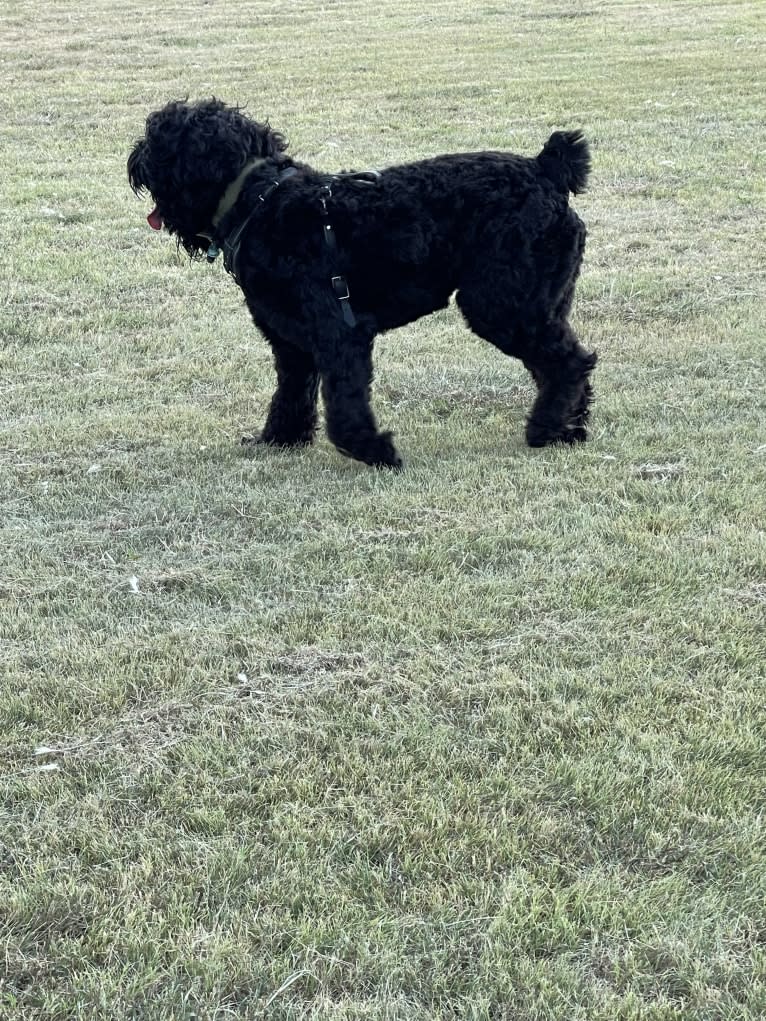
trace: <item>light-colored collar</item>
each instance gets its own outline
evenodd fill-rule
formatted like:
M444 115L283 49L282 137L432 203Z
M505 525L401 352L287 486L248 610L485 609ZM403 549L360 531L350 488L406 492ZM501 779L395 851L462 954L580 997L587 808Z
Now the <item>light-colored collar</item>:
M231 211L238 198L246 178L257 166L265 164L267 160L259 158L253 158L247 162L239 174L227 188L212 218L212 225L216 229L227 213Z

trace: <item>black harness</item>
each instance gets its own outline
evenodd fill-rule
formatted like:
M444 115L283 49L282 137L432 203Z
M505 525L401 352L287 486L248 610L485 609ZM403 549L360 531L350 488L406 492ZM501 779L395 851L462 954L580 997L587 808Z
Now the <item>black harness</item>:
M296 175L298 171L293 167L288 167L277 176L273 181L269 182L257 196L258 200L251 211L241 223L223 239L222 248L225 270L241 285L238 270L239 256L243 234L262 206L285 180ZM208 261L213 262L220 250L213 243L207 254Z
M213 262L222 250L225 270L241 285L238 271L239 257L242 239L245 231L262 207L285 180L296 175L298 171L293 167L287 167L257 195L258 200L251 211L242 222L223 239L221 249L213 242L207 252L208 262ZM380 171L367 171L365 172L350 172L331 176L321 189L320 196L323 218L323 238L333 263L337 258L338 248L334 230L329 217L328 202L332 197L332 183L339 180L350 179L372 184L376 183L380 177ZM350 291L345 277L339 273L331 275L330 284L334 295L338 301L344 321L352 329L357 323L350 301Z
M331 286L334 294L340 305L343 318L347 325L353 328L356 324L356 318L350 303L350 294L347 282L344 276L338 274L331 277ZM320 196L323 214L323 235L325 244L329 251L333 262L337 259L337 243L334 231L329 219L327 203L332 197L331 183L323 186Z

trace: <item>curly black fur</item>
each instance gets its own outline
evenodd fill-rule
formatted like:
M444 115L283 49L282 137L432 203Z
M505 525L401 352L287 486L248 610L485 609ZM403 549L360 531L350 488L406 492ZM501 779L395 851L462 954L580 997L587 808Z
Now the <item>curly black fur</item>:
M583 349L567 320L585 245L586 227L568 205L568 194L585 188L589 169L589 149L580 132L555 132L535 159L497 151L442 156L386 169L376 183L322 174L287 156L285 137L216 99L193 104L174 101L148 117L144 137L137 141L128 159L128 178L135 192L148 191L157 205L155 225L163 224L193 256L208 249L211 239L220 245L245 223L238 256L238 278L254 321L272 346L278 383L259 442L286 446L311 443L317 427L317 396L321 381L329 437L341 452L374 466L402 466L390 432L379 432L370 404L373 340L378 333L396 328L447 305L453 292L469 328L504 352L522 360L537 384L538 394L526 425L529 445L584 441L592 394L589 379L597 357ZM255 161L231 210L213 227L222 196L250 160ZM330 281L335 274L346 277L357 324L347 325ZM337 241L337 252L324 243L322 198L329 183L333 192L326 205ZM261 203L258 197L277 180L283 182ZM298 172L283 181L281 174L289 166Z

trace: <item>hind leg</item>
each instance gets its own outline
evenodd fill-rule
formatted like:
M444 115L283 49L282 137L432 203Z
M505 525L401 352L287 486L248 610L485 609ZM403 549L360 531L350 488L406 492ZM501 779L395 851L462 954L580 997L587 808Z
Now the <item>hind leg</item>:
M564 319L532 324L525 320L518 309L501 320L495 307L477 302L471 292L458 292L457 302L473 331L505 353L521 360L535 381L538 391L526 428L526 436L529 446L542 446L558 442L575 443L587 439L586 424L593 395L588 377L596 362L596 355L588 353L580 344L569 324ZM507 307L504 311L508 314L512 310Z
M568 323L564 322L545 323L529 337L523 359L536 381L538 393L527 423L526 438L530 447L543 446L558 442L572 443L584 441L587 437L587 421L593 396L589 376L596 363L596 355L586 351L580 344Z
M581 433L575 438L583 441L587 439L587 425L590 414L590 407L594 399L593 389L589 379L585 379L580 398L575 404L572 411L571 424L572 430ZM595 364L596 356L594 352L591 356Z
M587 425L593 394L589 376L597 361L597 355L584 350L567 320L572 304L584 242L584 234L579 237L579 245L577 261L556 303L555 318L532 331L525 364L538 385L538 396L527 424L527 439L530 445L537 446L559 441L571 443L585 441L587 437Z
M526 427L527 442L533 447L559 442L573 443L587 439L586 425L593 392L588 379L597 359L581 346L567 319L571 306L585 242L585 230L578 218L570 212L557 228L533 240L511 233L503 237L503 252L474 265L469 277L461 283L456 300L472 330L505 353L520 359L534 378L538 392ZM505 248L514 254L511 262L505 254Z

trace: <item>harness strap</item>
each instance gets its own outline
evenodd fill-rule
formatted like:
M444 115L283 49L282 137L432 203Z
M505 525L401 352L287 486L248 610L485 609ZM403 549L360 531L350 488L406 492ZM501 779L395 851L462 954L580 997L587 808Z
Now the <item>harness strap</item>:
M283 181L297 174L297 170L293 167L288 167L283 171L258 194L258 200L249 214L239 225L236 229L224 238L222 245L225 269L232 275L237 282L241 285L238 273L238 265L242 236L252 220L260 210L262 204L266 203L268 199L277 189Z
M346 278L339 274L331 276L331 286L334 294L339 303L344 321L351 329L357 322L350 300L350 291ZM337 241L329 216L327 205L328 200L332 198L332 188L330 183L324 185L321 194L322 209L324 214L323 235L325 243L333 257L337 257ZM379 175L376 171L369 174L363 173L351 173L340 175L335 175L331 180L335 180L341 177L358 179L373 183Z
M356 319L350 301L350 293L347 282L344 276L338 274L331 277L331 287L336 298L339 302L343 318L347 325L352 328L356 325ZM329 220L327 202L332 196L332 189L330 184L325 184L321 193L321 201L324 218L323 233L325 244L334 260L337 256L337 242L332 225Z
M257 195L258 200L248 215L222 242L225 269L241 285L238 273L239 254L243 235L252 220L284 180L297 174L295 167L287 167ZM332 291L340 306L344 322L352 329L357 323L350 301L350 292L346 278L340 274L334 274L330 280ZM323 238L333 260L337 259L338 247L336 238L329 216L327 202L333 195L331 184L326 183L320 193L323 216ZM227 213L234 204L228 200L233 192L235 202L245 178L260 161L253 161L245 167L227 192L221 205ZM371 184L376 183L381 175L378 170L362 172L351 172L334 175L331 180L349 179ZM211 243L207 257L209 262L214 261L219 251L217 245ZM223 214L217 216L218 223Z

